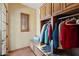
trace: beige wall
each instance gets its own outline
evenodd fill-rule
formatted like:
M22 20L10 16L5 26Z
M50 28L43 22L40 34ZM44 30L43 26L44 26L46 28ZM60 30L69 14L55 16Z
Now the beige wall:
M40 9L38 9L40 8L36 9L36 24L37 24L36 28L37 32L36 30L36 35L39 36L40 34Z
M35 36L36 32L36 10L33 9L20 4L8 4L9 12L9 21L10 25L9 23L10 33L10 46L11 50L14 50L20 48L25 47L29 45L33 36ZM29 27L30 25L30 31L28 32L21 32L21 19L20 15L21 11L23 13L29 14L30 15L30 19L28 20L30 20L29 25L30 23Z

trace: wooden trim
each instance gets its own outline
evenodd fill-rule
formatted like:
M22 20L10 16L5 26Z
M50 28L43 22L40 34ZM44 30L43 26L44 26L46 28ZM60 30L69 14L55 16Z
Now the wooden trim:
M53 17L54 9L54 3L52 3L52 15Z

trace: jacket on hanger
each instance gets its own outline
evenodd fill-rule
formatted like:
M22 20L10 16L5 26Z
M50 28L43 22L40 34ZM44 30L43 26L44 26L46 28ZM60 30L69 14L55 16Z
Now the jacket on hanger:
M40 38L40 42L43 43L44 43L45 35L45 31L47 27L47 24L44 24L41 31Z
M59 26L59 47L58 48L62 49L61 40L61 30L62 26L65 21L64 21L60 23Z
M55 27L55 28L53 32L53 48L57 48L59 44L58 37L58 26L56 22Z
M59 46L59 28L58 28L61 21L59 19L55 24L55 28L53 32L53 48L58 48Z
M67 25L66 26L65 21L62 26L61 30L60 34L61 32L61 40L62 48L78 48L79 46L79 25ZM70 23L72 23L71 21Z
M48 38L50 42L52 39L52 25L50 24L48 24Z
M46 29L45 32L45 44L49 45L47 44L49 44L48 35L48 29Z

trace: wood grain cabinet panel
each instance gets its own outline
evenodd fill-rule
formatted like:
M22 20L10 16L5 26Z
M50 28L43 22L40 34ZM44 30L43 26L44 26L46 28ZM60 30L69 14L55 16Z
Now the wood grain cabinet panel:
M64 3L63 6L63 10L67 11L68 10L72 10L78 8L79 8L79 3Z
M52 4L51 3L47 3L46 6L46 18L49 18L52 14Z
M53 3L53 12L54 14L58 14L61 13L62 9L62 4L60 3Z
M40 9L40 16L41 20L45 20L44 19L46 15L46 6L44 4Z
M54 4L52 2L52 17L54 13Z

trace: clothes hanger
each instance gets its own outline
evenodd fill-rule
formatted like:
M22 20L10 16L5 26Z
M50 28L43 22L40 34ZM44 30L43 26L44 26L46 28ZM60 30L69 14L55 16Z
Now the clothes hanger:
M51 20L49 20L46 24L49 25L47 24L51 24Z
M77 19L74 17L73 18L72 17L70 21L70 19L66 20L65 24L68 25L78 25L76 23L74 24L70 24L67 22L74 21L75 19L75 23Z
M76 22L76 24L79 24L79 19L77 19Z

